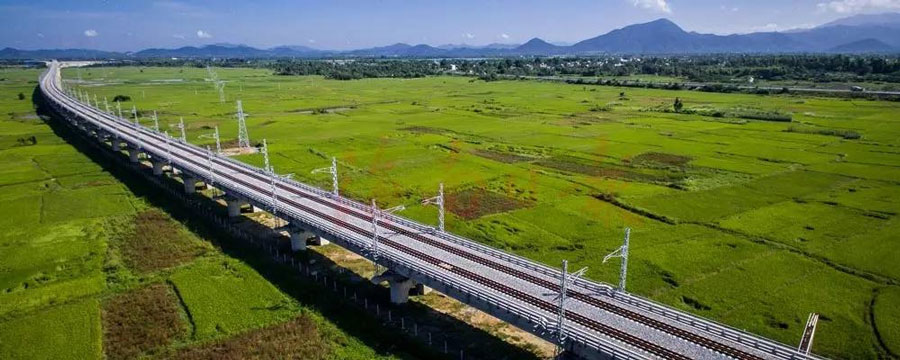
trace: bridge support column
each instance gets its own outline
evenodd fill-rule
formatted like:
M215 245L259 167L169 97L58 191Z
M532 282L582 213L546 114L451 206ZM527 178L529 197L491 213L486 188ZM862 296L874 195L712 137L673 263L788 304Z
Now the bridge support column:
M121 141L114 137L111 143L112 149L114 152L118 152L121 151Z
M166 163L165 162L161 160L156 159L152 161L153 169L153 175L162 175L163 171L163 167L164 167Z
M241 207L248 203L241 199L234 197L227 197L226 200L228 211L228 217L236 217L240 215L241 211Z
M394 304L403 304L407 302L411 291L419 285L413 280L403 276L394 273L390 271L388 271L383 274L373 277L371 281L376 284L386 281L390 284L390 301Z
M184 178L183 176L184 185L184 189L185 193L190 194L194 193L196 190L196 185L198 180L196 177L190 176L185 176Z
M140 151L137 149L133 147L129 149L129 158L130 162L135 163L139 162L139 157Z
M300 227L296 226L291 226L290 233L291 245L291 249L296 252L297 251L305 251L307 248L307 241L312 237L314 237L314 234Z

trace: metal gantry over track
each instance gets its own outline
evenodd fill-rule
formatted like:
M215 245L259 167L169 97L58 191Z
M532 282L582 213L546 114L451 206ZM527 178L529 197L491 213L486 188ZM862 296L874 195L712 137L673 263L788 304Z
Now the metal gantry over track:
M337 162L336 157L332 157L331 166L327 168L323 168L315 169L311 171L312 174L323 173L327 173L331 175L332 181L332 195L335 197L339 197L339 188L338 175Z
M438 207L438 229L441 233L445 231L444 195L444 184L440 182L439 186L438 195L434 197L423 200L421 204L426 205L433 204Z
M621 268L620 269L618 290L624 292L626 288L627 270L628 257L629 249L629 241L631 229L629 228L625 228L625 232L624 241L623 245L604 257L603 262L604 264L610 259L616 257L622 258Z

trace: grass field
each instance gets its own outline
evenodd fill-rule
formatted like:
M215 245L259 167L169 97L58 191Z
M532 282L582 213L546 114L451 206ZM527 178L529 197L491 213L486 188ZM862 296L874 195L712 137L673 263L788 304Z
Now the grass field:
M58 136L36 112L31 99L39 72L35 70L0 68L0 205L0 359L68 359L181 358L216 357L217 348L210 344L221 343L239 358L282 351L302 357L387 359L398 358L390 351L376 352L369 344L354 338L315 311L287 296L239 259L228 256L211 244L216 239L204 238L154 205L144 189L130 187ZM294 348L279 346L281 338L305 336ZM232 271L217 271L225 266Z
M381 206L408 205L403 215L435 224L436 209L417 205L420 199L433 196L442 181L455 205L449 207L448 230L556 266L566 258L576 267L588 266L590 278L615 283L618 264L601 264L603 256L620 245L624 226L633 228L629 288L632 292L791 344L797 343L809 311L823 314L813 351L838 358L871 358L900 347L895 334L900 323L896 293L900 272L897 215L900 205L900 107L898 103L811 97L728 94L572 85L526 81L484 82L458 77L332 81L316 77L276 77L261 69L216 69L225 82L227 102L221 104L204 68L116 68L66 69L63 77L103 100L120 94L132 97L122 108L158 112L163 128L170 130L183 115L191 143L212 144L212 127L218 126L225 142L233 143L237 130L233 100L242 99L252 141L268 140L275 170L323 187L331 186L328 177L310 174L310 170L327 166L332 155L339 160L342 193L360 200L377 199ZM879 342L869 317L874 289L883 287L874 317L882 336ZM681 98L689 112L668 112L675 97ZM261 165L258 155L242 155L241 160ZM859 139L844 138L850 131L860 135ZM24 170L9 177L27 177Z

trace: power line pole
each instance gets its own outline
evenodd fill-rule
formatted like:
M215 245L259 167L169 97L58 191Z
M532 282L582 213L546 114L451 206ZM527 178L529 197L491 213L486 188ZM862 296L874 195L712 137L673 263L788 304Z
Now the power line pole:
M819 317L819 313L810 313L807 323L804 329L804 332L801 339L800 344L797 350L805 355L808 355L811 349L816 328Z
M243 149L246 149L250 147L249 135L246 127L245 116L242 108L242 104L241 100L237 100L237 112L239 132L238 133L238 146Z
M568 273L568 260L562 260L562 271L560 279L559 292L554 299L558 301L558 310L556 324L556 332L557 346L555 352L555 358L559 357L565 349L565 344L568 338L566 328L566 314L565 305L568 298L567 293L569 285L586 273L587 266L573 273Z
M116 106L119 118L122 118L122 114L121 105L120 101L116 101Z
M267 140L263 138L261 151L264 157L264 170L267 172L271 171L270 170L270 165L267 146Z
M224 90L224 87L226 83L223 81L216 81L215 85L218 92L220 103L225 103L226 101Z
M154 130L154 131L159 132L159 123L157 113L155 109L153 112Z
M621 257L622 261L620 271L620 277L619 281L618 290L624 292L626 287L627 271L628 256L629 248L630 228L625 228L625 234L624 241L623 245L604 257L603 262L604 264L610 259L614 257Z
M336 157L332 157L331 173L332 177L333 193L335 197L339 196L338 173L337 166Z
M217 126L216 125L214 135L216 144L217 152L215 152L219 155L223 154L222 153L220 140L220 136L219 131Z
M387 213L392 213L404 210L406 206L400 205L388 209L380 210L377 206L376 200L372 198L371 212L372 210L372 244L369 251L372 255L375 275L378 275L379 270L379 266L377 262L379 257L379 252L378 248L379 240L379 228L378 221Z
M183 119L183 117L180 117L179 127L181 136L181 141L182 143L186 143L186 136L185 127Z
M168 164L171 165L172 161L171 148L170 137L168 131L164 132L165 137L166 155ZM173 173L174 175L174 170Z
M212 159L213 155L211 151L209 146L207 146L206 149L208 172L210 179L210 186L215 186L216 182L216 176L214 170L213 163Z
M439 191L437 196L423 200L422 203L424 205L435 204L438 208L438 219L439 221L438 228L440 232L445 232L445 225L444 218L445 220L444 203L444 188L443 183L439 183Z

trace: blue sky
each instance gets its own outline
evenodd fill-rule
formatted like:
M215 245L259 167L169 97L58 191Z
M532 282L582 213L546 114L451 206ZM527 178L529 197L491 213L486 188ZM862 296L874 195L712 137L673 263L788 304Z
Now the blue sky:
M900 11L900 0L531 0L377 0L263 1L241 0L198 1L180 0L56 0L0 1L0 47L12 47L24 49L72 47L124 51L155 47L173 47L227 42L262 47L281 45L302 45L325 49L347 49L386 45L399 42L414 44L456 44L523 43L534 36L553 42L577 42L629 24L667 17L689 31L721 34L809 27L852 14Z

